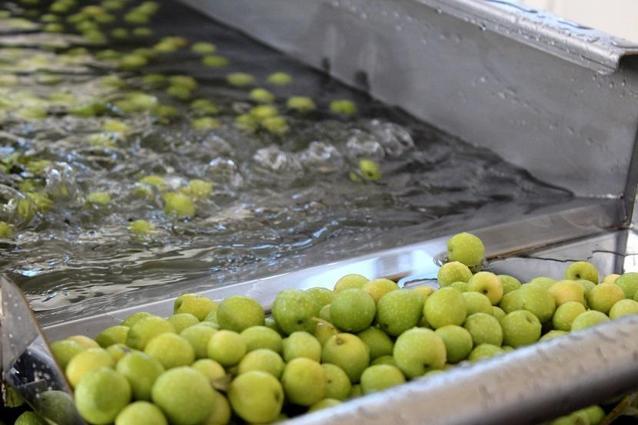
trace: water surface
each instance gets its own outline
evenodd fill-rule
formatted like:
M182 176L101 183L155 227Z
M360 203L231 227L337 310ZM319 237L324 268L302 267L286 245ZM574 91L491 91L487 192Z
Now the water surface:
M345 86L175 2L164 1L149 25L123 25L121 17L140 3L124 2L124 11L115 11L116 22L96 25L108 37L114 28L126 28L129 33L122 41L110 37L106 45L89 45L67 20L91 2L83 2L56 16L65 24L65 34L44 33L41 26L50 24L46 4L31 6L6 1L2 8L11 13L0 21L0 147L0 219L14 225L15 237L0 240L0 267L21 285L42 319L51 322L228 283L346 258L459 230L471 225L511 219L541 206L566 201L571 194L542 183L487 150L471 145ZM276 96L275 103L290 130L281 136L261 129L251 133L236 127L235 119L257 105L248 95L254 87L264 87ZM184 219L164 212L166 192L182 192L194 178L214 184L212 194L195 199L196 215ZM173 52L141 51L150 57L147 67L121 71L106 49L121 55L142 47L152 49L164 36L182 36L190 43ZM167 82L152 86L143 77L153 74L194 76L197 86L186 101L167 95ZM189 47L196 41L213 42L230 64L221 68L206 67ZM194 99L210 99L218 109L202 114L219 121L218 129L194 130L192 121L203 116L189 106ZM286 98L296 95L312 97L318 109L306 115L287 110ZM144 93L154 108L132 112L123 111L121 102L134 92ZM358 114L345 118L329 111L333 99L351 99L358 107ZM225 80L230 72L249 72L257 82L247 87L234 87ZM144 218L156 227L152 234L142 238L128 231L130 222ZM366 181L358 165L362 158L379 164L382 178ZM292 84L280 86L269 84L266 77L277 70L293 76ZM106 191L112 199L106 206L88 202L89 193ZM160 188L139 181L150 174L165 179ZM151 27L152 37L132 37L133 28ZM158 104L175 108L176 116L162 118ZM31 216L27 207L35 192L41 207ZM84 116L82 110L97 105L98 116Z

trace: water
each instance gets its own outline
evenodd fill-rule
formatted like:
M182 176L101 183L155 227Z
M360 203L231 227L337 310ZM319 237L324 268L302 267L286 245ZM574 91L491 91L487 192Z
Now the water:
M43 10L6 2L4 8L14 13L0 22L0 90L2 127L0 133L0 219L15 225L15 238L0 240L0 267L19 283L41 318L51 322L195 290L350 257L459 230L472 225L509 219L534 208L570 199L570 194L542 183L484 149L473 146L349 88L176 3L164 1L151 26L155 33L150 39L128 39L78 51L77 36L43 37L39 31L16 29L11 22L31 14L46 20ZM155 55L142 71L122 72L95 56L104 50L130 51L141 46L150 47L167 35L180 35L191 41L212 41L231 64L222 69L202 66L200 56L185 48L169 54ZM291 130L282 137L263 131L248 133L235 127L234 118L254 106L248 95L250 89L227 85L225 75L237 71L248 72L277 96L276 103ZM199 131L192 128L193 110L165 93L165 87L150 89L141 78L151 73L190 75L199 82L192 98L211 99L218 107L219 129ZM162 191L179 191L194 178L214 183L213 194L196 201L197 213L193 218L178 218L165 214ZM138 91L153 96L144 100L175 107L179 115L169 120L147 113L123 113L116 107L124 94ZM286 112L285 99L292 95L311 96L319 108L308 115ZM329 113L328 105L332 99L351 99L360 112L350 119ZM366 158L379 163L383 178L375 182L360 179L359 160ZM108 107L101 117L78 117L69 112L78 105L89 105L99 101ZM129 222L140 219L151 221L157 231L142 239L128 231ZM30 217L27 191L44 195L49 207ZM265 83L266 76L275 71L289 72L294 83L279 88ZM105 207L87 203L89 192L107 191L113 200ZM161 191L138 181L148 175L162 176L167 184ZM114 131L112 119L127 125L124 132ZM119 76L125 87L112 87L113 76ZM23 198L22 215L17 207ZM102 28L122 26L119 22Z

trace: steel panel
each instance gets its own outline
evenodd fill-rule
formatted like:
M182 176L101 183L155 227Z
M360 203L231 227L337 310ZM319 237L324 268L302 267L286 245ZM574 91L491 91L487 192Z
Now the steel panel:
M632 57L638 50L637 44L538 12L510 1L443 0L260 0L183 0L188 4L275 47L313 66L324 69L345 82L369 91L377 98L403 108L414 115L470 142L490 148L512 163L524 167L537 177L567 188L579 195L619 196L625 189L638 121L638 82Z

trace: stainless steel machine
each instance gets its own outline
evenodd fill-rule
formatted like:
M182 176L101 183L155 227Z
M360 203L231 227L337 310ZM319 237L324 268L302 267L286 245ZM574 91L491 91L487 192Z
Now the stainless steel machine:
M571 191L576 195L568 201L523 212L508 219L481 220L467 225L487 245L490 269L528 279L541 272L558 278L567 261L587 258L605 274L638 269L636 259L638 242L632 226L638 179L636 134L638 127L638 45L529 8L513 0L261 0L184 0L188 5L263 42L411 114L450 133L490 149L540 179ZM638 390L638 319L631 318L611 323L577 335L529 347L498 358L422 380L290 421L294 423L411 423L454 424L539 423L584 406ZM329 285L345 273L397 277L405 285L430 284L438 267L435 260L445 249L446 236L439 235L419 243L388 249L362 256L215 287L203 292L216 300L235 294L248 295L269 306L280 289ZM93 335L140 309L163 315L171 314L173 298L160 301L44 325L47 338L55 339L74 334Z

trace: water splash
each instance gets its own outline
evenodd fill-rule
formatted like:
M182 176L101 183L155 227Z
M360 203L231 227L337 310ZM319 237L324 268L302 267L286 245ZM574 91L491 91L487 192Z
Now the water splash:
M464 226L468 218L483 214L503 217L569 198L569 194L539 183L492 153L459 140L390 107L381 104L185 8L173 3L158 14L153 28L156 34L147 47L163 36L178 34L192 40L213 41L232 65L222 70L203 67L198 56L184 50L160 57L142 73L116 71L105 61L96 59L97 52L112 48L127 51L140 47L125 41L94 49L77 49L77 39L65 38L65 48L0 47L0 72L14 77L0 78L0 99L13 105L9 113L0 107L3 128L0 137L0 219L16 224L16 237L11 241L0 240L0 267L17 280L42 318L57 321L131 304L343 258L422 239L447 230ZM236 115L248 113L253 105L247 90L226 85L225 75L232 71L251 72L261 84L272 70L289 72L295 79L289 87L267 87L278 97L274 105L286 112L285 99L293 94L313 97L319 110L306 115L282 112L291 131L283 137L261 131L250 133L235 127ZM148 88L144 74L191 75L199 82L196 97L214 100L220 127L199 131L190 124L198 116L188 104L171 98L162 88ZM213 183L213 194L196 199L196 215L181 220L164 213L164 192L184 190L194 178ZM143 91L143 100L173 106L179 118L166 120L145 112L123 113L122 94ZM351 177L363 157L380 163L382 178L374 183ZM351 99L358 105L359 114L349 120L327 112L331 99ZM154 223L155 231L145 238L130 234L128 224L140 218ZM82 116L97 98L104 101L105 115ZM37 211L31 216L18 208L19 199L37 205ZM110 203L90 202L91 193L109 193ZM157 186L140 179L159 175L163 182ZM46 194L50 204L33 195L34 189ZM25 181L40 182L41 188L30 187Z

